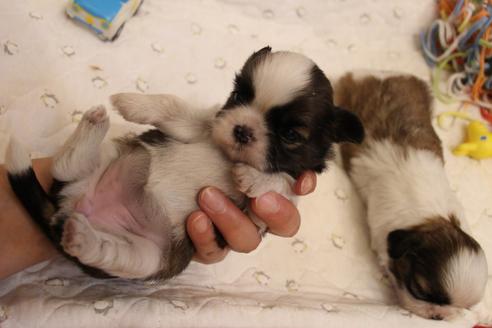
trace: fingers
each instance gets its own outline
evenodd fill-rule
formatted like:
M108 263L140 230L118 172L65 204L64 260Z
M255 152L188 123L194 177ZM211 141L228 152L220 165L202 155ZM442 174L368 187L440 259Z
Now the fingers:
M189 216L186 224L187 226L187 231L196 249L194 259L202 263L209 264L219 262L224 259L228 252L228 248L220 248L217 243L215 238L215 234L212 223L205 213L200 211L196 211Z
M270 232L283 237L291 237L295 235L299 229L300 225L300 215L294 204L284 197L279 194L273 192L269 192L257 198L252 200L251 206L254 213L267 224ZM312 171L306 171L298 178L293 188L295 193L298 195L305 195L313 192L316 187L316 174Z
M298 178L294 186L294 192L298 195L305 195L309 194L315 190L317 181L316 174L312 171L306 171Z
M229 250L220 248L217 243L213 225L221 232L229 247L238 252L250 252L257 248L261 240L256 225L219 190L208 186L199 193L198 202L202 211L195 212L188 218L187 229L196 249L195 259L203 263L213 263L221 261L226 255ZM256 215L267 224L270 232L280 236L290 237L296 234L300 226L300 215L294 204L280 194L269 192L251 201L251 208ZM307 171L299 177L293 188L296 195L305 195L313 192L316 186L316 174L311 171Z
M256 198L251 201L251 207L253 211L260 219L266 223L270 232L277 235L285 237L291 237L296 234L300 226L300 215L296 207L287 199L279 194L273 192L269 192L257 198Z
M261 240L258 230L255 224L234 204L221 192L217 189L213 187L207 187L200 192L198 199L200 207L206 214L221 233L222 233L230 248L238 252L250 252L257 248Z

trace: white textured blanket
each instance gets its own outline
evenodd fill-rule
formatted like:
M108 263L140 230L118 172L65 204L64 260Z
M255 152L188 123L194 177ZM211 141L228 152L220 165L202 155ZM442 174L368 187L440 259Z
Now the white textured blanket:
M353 0L263 1L259 0L173 1L146 0L139 14L128 22L119 40L114 43L103 43L88 31L72 23L64 14L65 0L2 0L0 7L0 162L10 133L16 134L31 145L38 155L51 155L74 128L81 112L96 104L108 104L108 96L121 90L149 93L173 93L206 105L222 102L231 89L234 73L252 52L266 45L279 49L299 51L314 59L332 80L345 71L360 68L395 70L411 72L427 80L429 72L418 50L415 37L431 20L436 11L432 0ZM221 263L207 266L193 263L183 274L162 286L138 285L118 281L99 281L83 275L72 265L61 259L35 266L0 282L0 326L5 328L30 327L251 327L255 326L332 327L472 327L475 322L470 314L450 323L424 320L394 306L391 290L379 271L369 247L363 209L359 200L343 171L333 163L328 172L320 177L317 192L301 199L302 225L298 234L290 239L267 236L258 250L250 254L231 254ZM461 122L457 122L447 131L437 129L446 146L447 171L453 186L464 205L475 236L492 260L492 160L480 162L452 156L448 150L463 138ZM139 128L112 114L112 133ZM486 299L492 310L492 289L489 283ZM437 110L453 109L438 105Z

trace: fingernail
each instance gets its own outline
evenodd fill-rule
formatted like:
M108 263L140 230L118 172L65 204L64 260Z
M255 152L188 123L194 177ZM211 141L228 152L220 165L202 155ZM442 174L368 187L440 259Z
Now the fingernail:
M312 177L305 177L301 183L301 192L303 195L309 193L313 191L314 185Z
M199 215L195 220L193 224L193 225L195 229L198 233L205 233L207 230L210 224L210 221L203 215Z
M274 193L273 192L269 192L255 199L256 205L256 206L262 213L267 214L273 214L278 212L280 208L279 204Z
M202 205L203 205L212 212L216 214L220 214L225 212L226 206L226 204L224 200L224 196L214 188L208 187L201 194Z

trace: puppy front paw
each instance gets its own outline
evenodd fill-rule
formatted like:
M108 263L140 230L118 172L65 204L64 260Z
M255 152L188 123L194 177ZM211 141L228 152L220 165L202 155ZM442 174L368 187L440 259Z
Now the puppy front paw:
M138 112L143 110L142 106L148 98L148 96L135 94L136 93L119 93L111 96L110 101L116 111L125 119L132 122L139 122L139 118L141 114Z
M234 165L232 172L233 179L237 189L248 196L250 198L254 198L259 196L267 192L267 185L264 180L262 173L256 169L251 166L241 163L239 163Z
M431 305L427 311L425 317L432 320L443 320L450 321L462 315L463 311L463 310L458 308L446 306Z

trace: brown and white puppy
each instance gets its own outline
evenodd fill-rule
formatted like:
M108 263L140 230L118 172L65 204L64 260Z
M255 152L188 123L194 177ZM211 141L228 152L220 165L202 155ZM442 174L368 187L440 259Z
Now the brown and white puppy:
M87 112L77 128L54 159L52 172L55 182L50 194L45 194L36 180L28 155L14 142L8 147L7 164L10 181L14 191L31 215L65 254L93 275L143 279L165 279L180 273L188 264L195 250L185 231L185 221L188 215L197 208L195 196L204 186L217 186L239 206L244 206L246 196L255 197L267 191L275 191L293 199L292 183L305 169L320 172L325 168L325 162L332 155L331 146L333 142L349 141L362 142L363 128L356 116L333 105L331 83L314 62L302 55L290 52L274 52L268 47L253 54L236 77L234 89L223 108L195 109L181 99L171 95L118 94L112 97L112 103L124 118L132 122L155 125L155 129L137 136L102 143L110 123L104 108L98 107ZM265 226L256 220L264 231Z
M339 81L335 90L335 103L356 113L363 123L366 133L366 139L361 146L346 144L341 146L344 167L349 174L367 207L367 218L371 236L371 244L378 257L379 262L391 279L400 302L403 307L425 318L438 319L449 319L462 308L470 308L482 299L488 275L486 258L480 246L470 235L462 207L451 189L445 173L441 143L431 124L431 107L432 99L427 86L424 82L413 76L397 75L383 77L365 76L357 78L349 73Z

